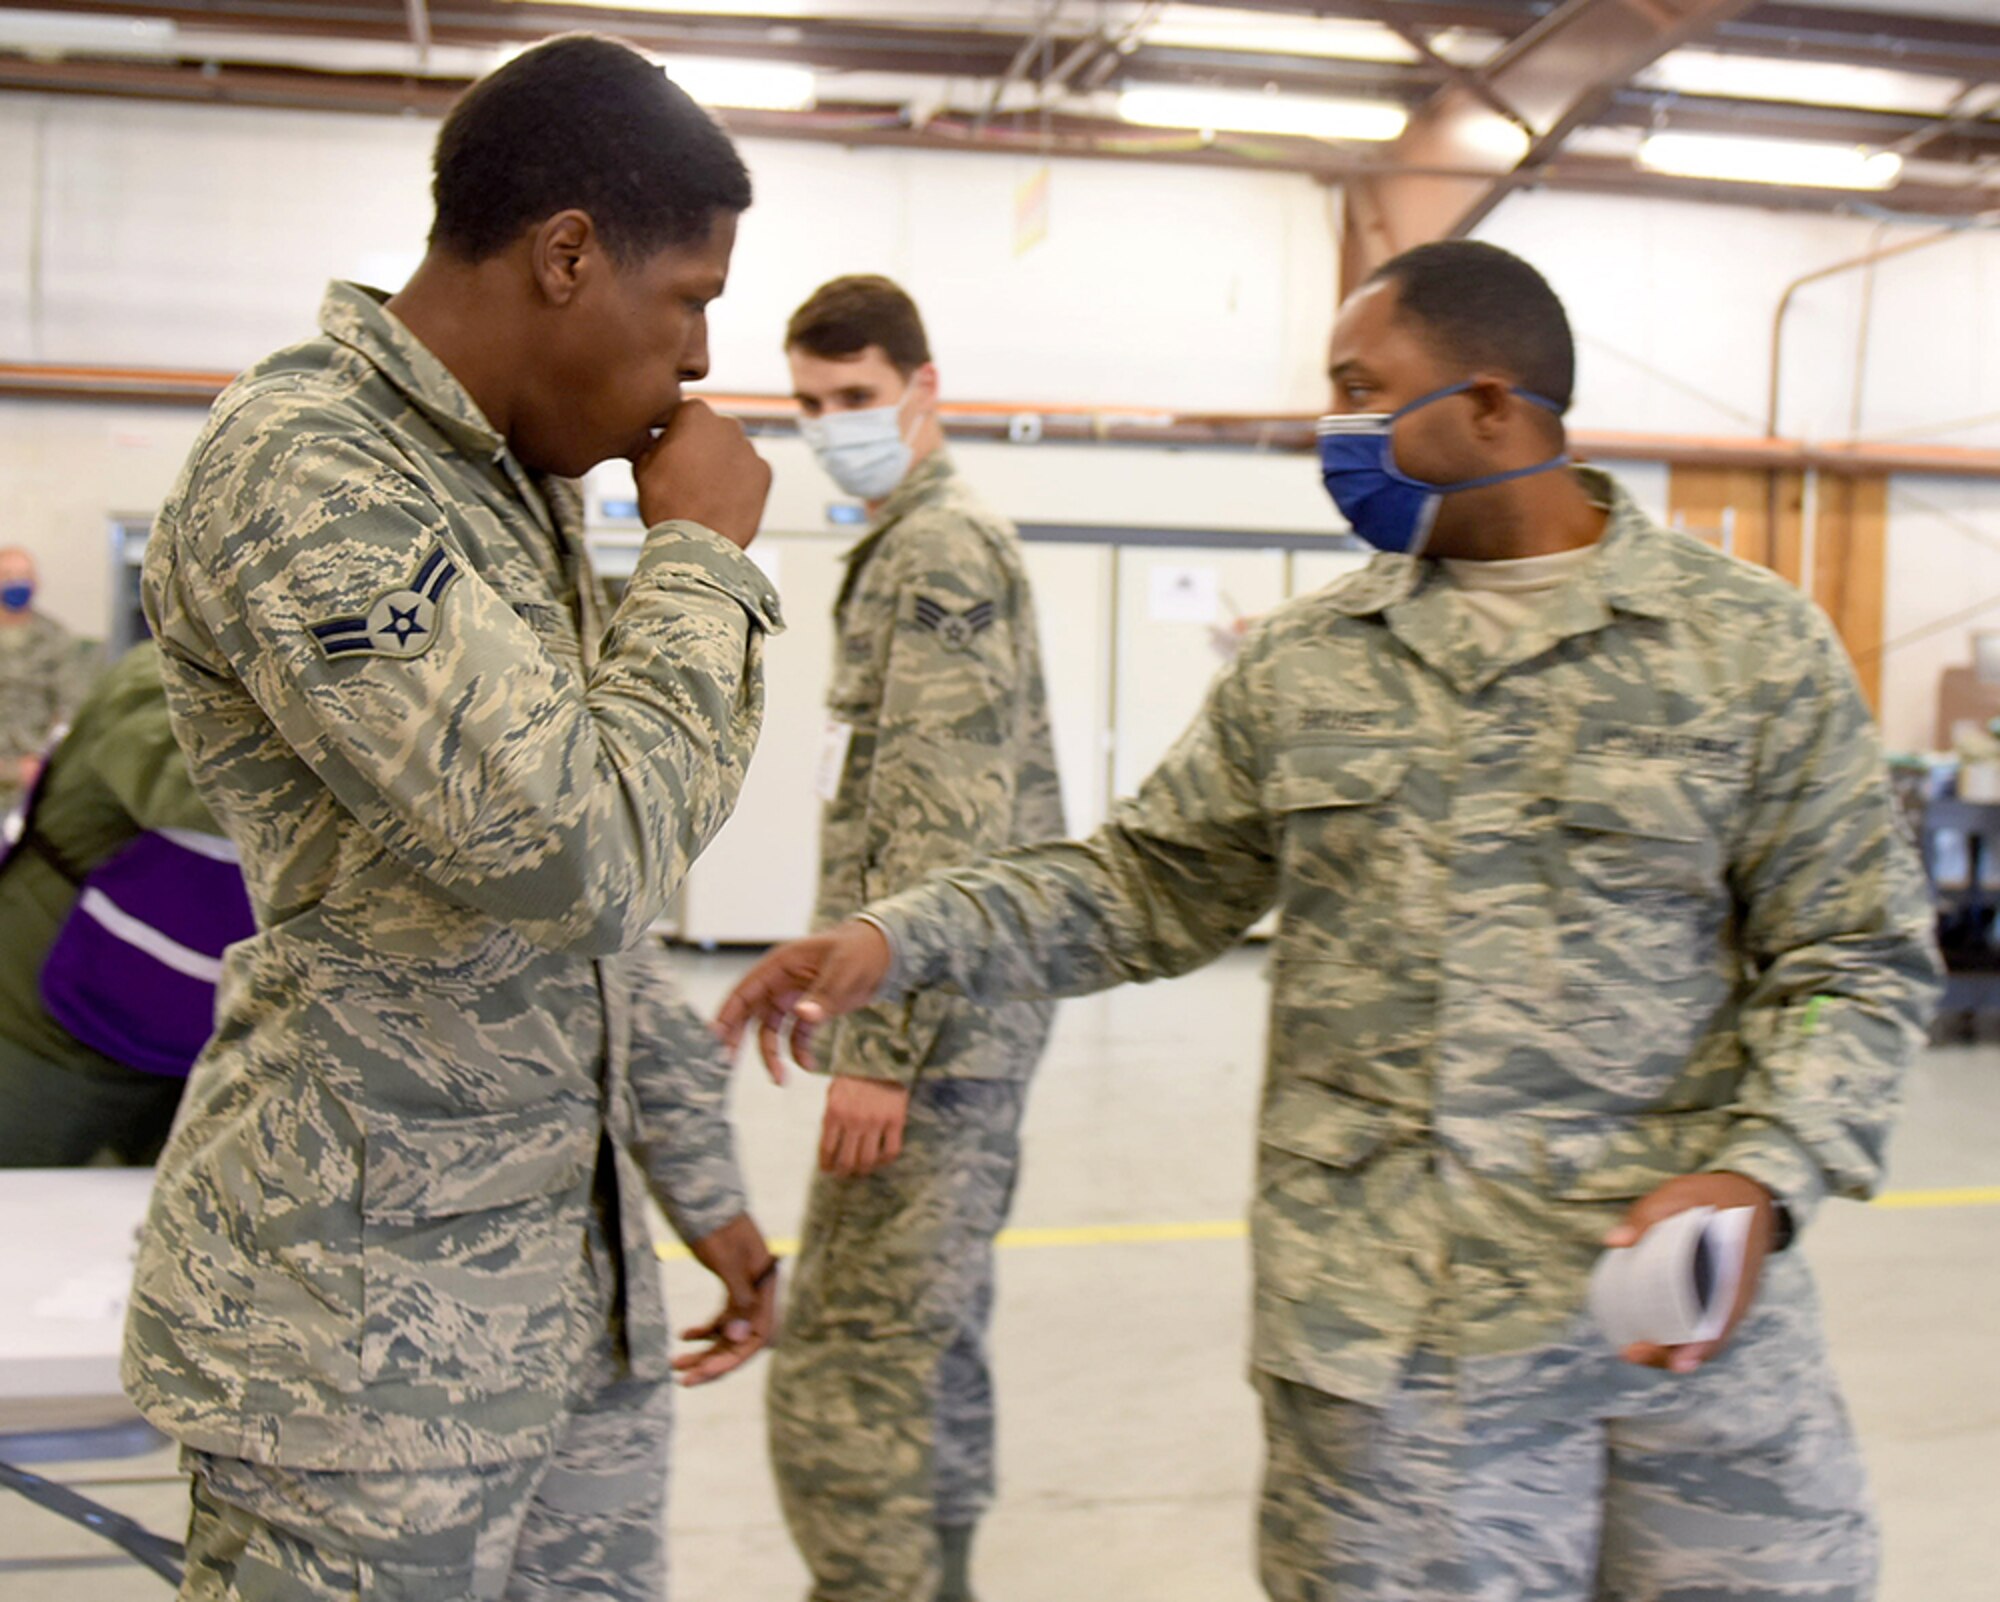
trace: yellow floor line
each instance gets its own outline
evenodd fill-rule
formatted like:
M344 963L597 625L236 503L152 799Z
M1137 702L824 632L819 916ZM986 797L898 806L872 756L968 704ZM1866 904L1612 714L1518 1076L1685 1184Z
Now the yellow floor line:
M1872 1205L1892 1209L1934 1208L1961 1208L2000 1205L2000 1186L1984 1186L1886 1192L1875 1199Z
M1081 1247L1154 1243L1175 1243L1243 1239L1248 1229L1242 1219L1007 1229L997 1238L1001 1248ZM1891 1191L1876 1198L1871 1205L1888 1209L1953 1209L2000 1205L2000 1186ZM677 1242L660 1242L658 1254L668 1260L684 1260L691 1254ZM794 1239L771 1240L771 1250L782 1256L795 1255L799 1244Z

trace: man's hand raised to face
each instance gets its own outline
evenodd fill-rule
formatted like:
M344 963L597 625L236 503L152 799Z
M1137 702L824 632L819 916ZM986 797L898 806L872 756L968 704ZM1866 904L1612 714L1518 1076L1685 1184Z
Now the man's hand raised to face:
M683 401L651 448L634 462L641 516L649 528L673 520L694 522L712 530L740 548L748 548L759 530L772 478L770 466L756 453L739 421L720 416L699 399Z
M874 1000L889 972L893 956L885 935L873 924L851 919L826 933L776 947L752 968L725 1001L716 1021L717 1033L733 1055L753 1020L757 1024L761 1054L773 1081L781 1084L785 1076L785 1036L789 1027L791 1053L802 1067L813 1067L812 1039L825 1022L854 1011Z

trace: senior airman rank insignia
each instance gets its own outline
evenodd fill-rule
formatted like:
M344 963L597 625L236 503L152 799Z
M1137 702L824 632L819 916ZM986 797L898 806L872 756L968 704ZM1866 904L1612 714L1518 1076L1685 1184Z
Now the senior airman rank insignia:
M915 602L915 622L919 628L937 634L944 648L958 653L969 650L975 637L992 626L996 616L995 604L990 601L980 602L962 612L955 612L929 597L918 595Z
M405 587L389 591L377 598L365 615L336 618L310 626L310 631L329 658L370 654L405 660L424 654L438 635L441 599L461 571L442 546L434 546Z

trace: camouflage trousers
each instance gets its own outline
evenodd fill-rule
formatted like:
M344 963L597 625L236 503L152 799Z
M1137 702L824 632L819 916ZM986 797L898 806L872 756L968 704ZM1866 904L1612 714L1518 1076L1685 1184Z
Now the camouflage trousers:
M316 1472L185 1451L184 1462L193 1475L193 1504L182 1602L569 1602L660 1602L666 1595L665 1506L673 1386L630 1379L609 1329L590 1360L577 1402L556 1445L541 1458L477 1468L420 1472Z
M862 1179L816 1178L780 1343L772 1357L768 1412L772 1461L787 1521L814 1580L812 1602L932 1602L940 1583L940 1528L972 1525L993 1499L995 1418L992 1383L984 1347L994 1295L993 1241L1007 1217L1016 1178L1025 1083L920 1079L911 1092L903 1152L890 1166Z
M1267 1594L1277 1602L1862 1602L1875 1593L1879 1541L1855 1440L1826 1356L1801 1264L1771 1277L1801 1283L1802 1298L1768 1297L1740 1330L1735 1353L1684 1381L1687 1400L1624 1417L1552 1416L1552 1408L1469 1416L1457 1406L1450 1362L1433 1351L1418 1351L1399 1390L1380 1409L1353 1403L1261 1373L1268 1456L1260 1514L1260 1569Z

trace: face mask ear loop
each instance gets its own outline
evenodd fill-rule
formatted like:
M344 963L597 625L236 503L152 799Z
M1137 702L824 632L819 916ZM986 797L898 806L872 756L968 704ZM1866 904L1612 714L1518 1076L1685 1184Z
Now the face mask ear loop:
M915 435L920 432L925 420L920 409L907 432L899 431L899 442L914 454L914 443ZM916 394L917 387L913 379L906 387L905 401Z
M1393 455L1393 423L1402 417L1437 401L1473 389L1472 381L1468 381L1422 396L1391 413L1382 436L1381 469L1395 481L1409 488L1430 492L1439 496L1485 488L1555 470L1570 464L1572 458L1566 449L1541 464L1449 484L1434 484L1412 478L1397 467ZM1564 407L1537 393L1518 388L1511 391L1523 399L1561 417Z
M1393 450L1393 427L1398 420L1443 399L1469 391L1473 387L1470 380L1422 395L1389 414L1382 436L1380 467L1393 480L1409 488L1437 492L1441 487L1417 480L1403 473L1395 462Z
M1569 451L1565 450L1537 465L1492 475L1445 487L1445 493L1485 488L1562 468L1570 464L1572 459ZM1552 400L1524 389L1516 389L1514 393L1529 402L1551 412L1560 418L1564 409Z

